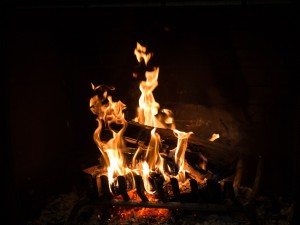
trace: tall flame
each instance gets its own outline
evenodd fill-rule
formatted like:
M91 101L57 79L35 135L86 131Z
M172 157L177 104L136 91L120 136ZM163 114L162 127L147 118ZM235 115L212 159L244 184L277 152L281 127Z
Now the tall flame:
M160 106L155 100L153 93L154 89L158 86L159 67L154 67L150 69L152 70L145 71L145 80L141 81L139 86L140 92L141 90L141 95L139 99L139 106L137 110L137 116L134 120L142 124L155 127L166 128L168 126L175 130L175 126L171 110L167 109L163 109L159 112L164 115L163 119L158 119L158 115ZM148 53L146 47L137 42L136 49L135 47L134 53L139 63L145 63L146 66L153 55L153 53Z
M153 93L153 90L157 87L158 83L157 78L158 80L158 76L159 68L154 68L154 71L148 72L146 72L146 81L142 81L140 84L139 89L140 87L141 95L139 101L138 118L138 122L142 124L150 126L157 127L158 123L156 118L157 112L158 114L159 105L155 100Z
M141 95L139 99L138 115L137 116L136 121L142 124L150 126L157 127L157 119L154 117L157 115L159 107L159 103L156 102L153 93L154 89L158 86L158 80L159 68L155 67L150 71L145 71L145 76L146 80L141 81L139 86L140 92L141 90ZM143 46L137 42L136 49L135 47L134 53L139 63L145 63L146 66L153 53L147 53L147 48Z

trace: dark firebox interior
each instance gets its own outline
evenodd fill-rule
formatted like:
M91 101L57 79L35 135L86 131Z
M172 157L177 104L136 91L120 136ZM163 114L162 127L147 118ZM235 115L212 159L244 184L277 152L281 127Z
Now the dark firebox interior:
M175 2L155 2L145 5L132 2L122 3L104 3L76 1L59 1L54 4L50 1L30 2L19 1L14 3L7 1L2 11L2 53L4 57L1 87L2 103L2 135L1 159L3 208L7 209L6 218L12 224L19 224L38 213L51 195L69 190L80 183L77 176L83 168L98 164L99 152L93 141L92 136L97 124L89 108L89 99L91 95L91 83L112 85L117 88L112 97L127 104L126 117L133 118L139 95L138 83L143 77L133 78L132 73L138 69L138 63L133 53L137 40L155 54L149 63L160 68L158 86L154 92L155 99L162 105L176 106L178 121L201 119L192 116L204 118L212 112L217 123L221 121L225 111L234 119L224 122L230 144L238 145L245 155L263 158L263 172L259 191L266 194L287 196L296 199L297 191L299 136L299 102L297 74L299 36L297 5L292 2L253 4L249 1L225 1L221 4L213 1ZM199 105L205 107L205 116L192 111ZM238 127L235 133L230 135L230 127Z

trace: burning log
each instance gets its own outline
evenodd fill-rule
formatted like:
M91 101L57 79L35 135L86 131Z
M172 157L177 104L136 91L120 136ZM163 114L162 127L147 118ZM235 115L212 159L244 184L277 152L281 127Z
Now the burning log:
M201 179L207 177L218 181L228 177L234 174L239 157L239 151L228 146L226 146L216 142L207 141L199 138L192 134L188 140L187 150L185 154L186 167L196 178L200 176ZM129 120L124 136L127 146L131 149L136 149L139 147L145 150L149 144L153 127L140 124ZM177 138L174 134L173 130L165 128L156 128L155 132L159 134L161 139L162 148L160 152L161 155L168 160L173 161L174 156L170 152L177 146ZM110 132L104 129L101 135L104 137L109 137ZM116 125L111 125L111 128L118 130L120 128ZM126 153L132 154L135 152L123 152Z

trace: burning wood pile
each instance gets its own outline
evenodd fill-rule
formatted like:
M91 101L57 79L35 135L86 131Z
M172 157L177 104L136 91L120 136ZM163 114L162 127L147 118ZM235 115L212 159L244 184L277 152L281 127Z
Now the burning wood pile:
M190 131L176 130L175 120L171 109L161 109L159 104L155 100L153 93L158 84L159 67L149 67L148 62L154 54L147 52L147 48L138 43L134 52L146 79L141 81L139 86L141 93L137 110L136 117L128 122L123 113L127 106L121 101L113 101L112 93L115 88L104 84L96 86L92 84L93 95L90 100L90 111L96 115L98 126L94 132L93 138L101 154L100 164L84 170L90 179L90 193L97 199L97 204L113 206L136 207L199 210L225 211L231 207L219 205L209 206L205 203L218 203L229 197L234 204L238 204L235 195L234 185L238 185L239 180L233 180L240 152L213 141L219 138L219 134L213 134L209 140L200 139Z
M131 121L126 120L123 112L126 108L126 105L120 101L115 102L109 93L115 89L107 85L92 86L95 95L90 99L90 109L97 117L98 126L94 133L93 137L96 144L101 153L102 166L99 174L92 176L100 176L100 182L98 182L98 191L106 192L113 194L123 190L126 186L120 187L121 182L127 184L127 188L132 189L142 186L147 193L152 194L158 194L157 186L159 182L163 185L178 182L176 189L181 189L189 182L193 180L196 182L194 188L198 188L198 185L206 183L206 180L217 182L234 174L235 166L239 156L237 151L212 143L215 139L219 138L218 134L212 134L211 140L200 140L190 131L181 131L176 129L172 111L169 109L160 109L160 105L155 100L153 93L158 84L158 79L159 67L150 68L146 66L153 53L149 53L145 47L138 43L134 52L139 63L145 67L145 80L141 81L139 86L141 93L137 110L137 116ZM103 177L107 177L108 187L103 186L107 184ZM144 190L138 190L142 194Z

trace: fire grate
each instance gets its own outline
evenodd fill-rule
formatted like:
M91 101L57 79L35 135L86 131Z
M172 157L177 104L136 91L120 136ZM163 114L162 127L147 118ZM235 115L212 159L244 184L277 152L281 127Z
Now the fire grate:
M140 175L134 175L135 189L133 190L136 194L134 198L129 196L127 182L125 176L118 176L117 178L119 186L115 189L113 195L111 192L109 186L108 177L105 175L101 175L95 176L88 174L89 189L87 197L80 201L75 205L66 221L65 225L76 224L75 220L80 210L85 207L89 207L102 208L107 211L111 210L115 207L133 208L137 207L142 208L148 208L186 211L196 211L206 213L243 213L248 219L249 217L250 224L257 224L255 213L250 209L241 205L235 194L232 181L224 181L221 187L219 182L212 180L207 180L206 184L199 188L196 179L189 179L190 190L189 192L181 193L179 187L177 178L172 178L170 184L172 194L167 195L164 189L162 180L158 178L153 180L158 201L152 202L145 194L143 179ZM101 186L99 188L99 181L101 182Z

